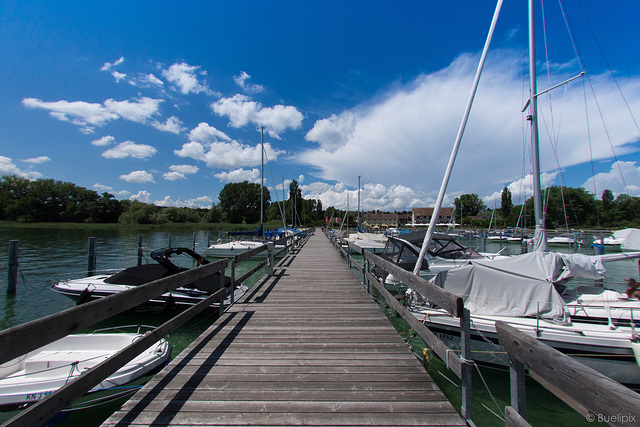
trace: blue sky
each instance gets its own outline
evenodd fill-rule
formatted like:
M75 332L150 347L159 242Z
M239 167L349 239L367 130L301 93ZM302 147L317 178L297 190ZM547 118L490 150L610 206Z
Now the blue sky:
M348 194L351 211L355 209L357 182L361 175L361 210L394 211L434 205L471 87L472 80L496 5L495 1L321 1L211 1L203 2L135 1L46 2L5 0L0 7L0 82L0 173L67 181L101 192L164 206L210 206L226 183L246 180L260 183L260 127L265 128L265 181L275 201L293 178L300 183L304 196L321 200L324 206L346 207ZM640 129L640 38L635 28L640 6L636 0L568 2L562 4L577 47L573 48L556 1L544 5L545 17L539 16L538 87L540 91L587 70L587 76L541 97L540 129L543 185L582 186L599 196L604 189L640 196ZM504 4L444 205L463 193L477 193L491 208L505 186L509 186L515 204L531 194L528 138L523 107L527 99L526 6L524 1L508 1Z

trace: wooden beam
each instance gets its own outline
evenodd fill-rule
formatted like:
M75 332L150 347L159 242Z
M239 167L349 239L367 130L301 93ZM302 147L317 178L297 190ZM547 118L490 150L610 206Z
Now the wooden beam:
M386 271L392 274L406 285L445 310L457 317L462 317L463 303L462 298L455 295L410 272L399 267L395 264L379 256L367 251L364 256Z
M580 363L576 360L546 345L503 322L499 320L496 324L500 344L510 356L519 360L528 368L533 371L564 394L568 398L580 404L590 412L606 419L613 425L620 425L633 419L640 422L640 394L628 388L598 372Z
M226 258L216 262L208 264L136 287L113 295L95 300L51 315L9 328L0 332L0 364L4 363L26 353L120 313L126 311L174 289L202 279L224 270L229 262Z
M134 342L109 358L90 369L86 370L80 375L53 393L21 412L5 423L2 427L19 427L27 425L41 425L83 395L152 345L216 302L224 298L226 289L220 289L204 300L184 311Z

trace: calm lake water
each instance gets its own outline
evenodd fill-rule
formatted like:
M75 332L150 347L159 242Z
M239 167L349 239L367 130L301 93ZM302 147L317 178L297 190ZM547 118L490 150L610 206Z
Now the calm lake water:
M0 263L2 267L0 277L0 329L5 329L76 306L74 301L49 289L50 285L58 281L83 277L87 276L88 265L89 237L95 237L96 268L98 272L114 272L123 268L137 265L138 249L138 235L142 233L144 258L143 263L156 263L148 255L154 250L171 246L193 248L194 232L166 232L152 231L140 233L124 230L40 229L0 228ZM89 427L100 425L109 415L123 404L126 399L120 399L112 403L72 412L56 418L52 425ZM208 310L172 333L167 339L172 344L174 357L185 348L217 319L217 310ZM90 330L105 327L140 324L158 326L170 318L168 315L125 313L95 325ZM7 297L9 244L10 240L18 240L19 265L16 297ZM204 254L209 238L209 232L196 232L196 252ZM236 278L258 264L262 260L247 260L237 267ZM256 283L262 273L258 272L243 284L250 286ZM15 415L15 411L8 413L0 413L0 424ZM210 239L216 240L218 233L212 231ZM140 383L145 382L148 378L141 379Z
M75 306L72 300L49 290L50 284L62 280L87 276L89 237L95 237L97 270L116 270L137 264L138 232L123 230L16 229L0 227L0 263L3 267L0 276L0 328L4 329ZM474 378L474 420L477 425L505 425L485 407L498 411L483 383L483 377L502 411L509 402L509 378L506 372L482 367L482 379L477 372ZM592 425L533 381L527 381L528 418L532 425ZM173 247L181 246L193 248L194 232L172 232L151 231L142 233L145 262L155 263L148 255L153 250L169 246L169 238ZM174 347L174 357L217 319L215 312L205 312L169 336L168 340ZM64 426L97 426L125 401L121 399L110 404L73 412L56 422ZM444 363L434 358L428 370L456 408L460 407L459 382L448 372ZM638 278L638 261L623 261L608 264L606 287L624 291L624 277ZM6 295L9 240L19 240L19 265L17 294L14 298ZM95 327L137 324L160 325L168 318L156 315L122 314ZM514 244L485 242L481 239L464 239L460 241L477 250L510 254L520 253L520 245ZM387 315L396 328L421 356L424 345L419 338L413 337L408 326L387 309ZM196 252L205 252L209 236L207 232L197 232L196 237ZM242 262L239 274L255 266L259 261ZM262 274L257 272L247 285L253 285ZM583 253L593 253L588 244L578 250ZM0 413L0 423L14 414ZM568 248L554 246L554 250L568 251ZM217 238L217 233L211 232L211 239Z

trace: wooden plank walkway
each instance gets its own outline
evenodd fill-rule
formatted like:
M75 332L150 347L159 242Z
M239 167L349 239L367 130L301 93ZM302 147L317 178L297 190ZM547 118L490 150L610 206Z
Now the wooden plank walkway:
M324 235L317 233L297 253L286 256L278 265L273 277L259 282L236 304L105 422L102 426L229 425L466 425Z

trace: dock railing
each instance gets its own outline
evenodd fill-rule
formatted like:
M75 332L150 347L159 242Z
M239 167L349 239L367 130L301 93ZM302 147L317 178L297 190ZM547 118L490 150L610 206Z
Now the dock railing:
M59 339L129 310L182 286L201 280L219 273L220 277L220 288L205 299L174 317L119 352L70 381L60 389L35 403L4 423L1 427L32 425L41 425L144 351L154 343L166 336L206 309L217 303L221 314L225 309L224 300L228 297L232 306L235 288L265 266L267 277L273 274L274 258L291 251L305 242L311 229L305 230L296 237L289 236L237 255L232 259L225 258L106 297L97 299L48 316L0 331L0 364L5 363ZM265 250L269 251L267 259L251 269L239 278L235 278L236 267L241 262L251 258ZM225 287L225 273L230 263L231 284ZM276 245L284 245L277 253L274 249Z
M640 394L518 330L504 322L498 321L496 325L500 344L507 353L509 358L511 405L505 408L505 425L511 427L532 427L526 420L526 400L525 371L544 387L579 413L589 422L602 422L615 426L640 425ZM395 310L412 326L428 347L432 349L462 381L463 392L462 401L462 415L471 425L471 412L465 412L465 405L471 406L471 371L467 371L468 383L465 379L465 369L469 369L474 363L465 354L464 346L466 341L468 347L470 335L469 311L463 308L463 302L453 295L445 296L445 291L384 259L351 243L345 249L339 240L329 235L334 244L346 258L350 266L362 272L365 287L369 290L372 283ZM421 323L416 317L391 295L371 272L371 264L382 268L425 297L453 314L460 313L463 350L460 358ZM351 257L352 252L360 253L364 259L363 266Z
M616 426L640 424L640 394L626 387L604 375L580 363L574 359L529 336L504 322L498 321L496 325L500 344L506 351L509 357L510 374L511 405L505 408L505 426L530 426L526 419L525 367L529 372L530 376L582 415L589 422L602 422Z
M472 418L472 370L474 363L470 357L470 321L469 310L465 308L462 298L434 285L426 280L407 271L371 252L364 250L350 242L345 248L340 240L332 233L327 233L327 236L346 259L350 267L359 270L363 277L363 284L370 294L372 284L385 299L422 339L428 347L444 361L449 369L461 380L462 399L461 408L461 415L469 425L473 425ZM460 355L450 348L421 322L401 303L392 295L371 271L373 265L383 269L426 298L460 320L461 337ZM364 259L363 264L358 263L351 255L353 251L362 255Z

